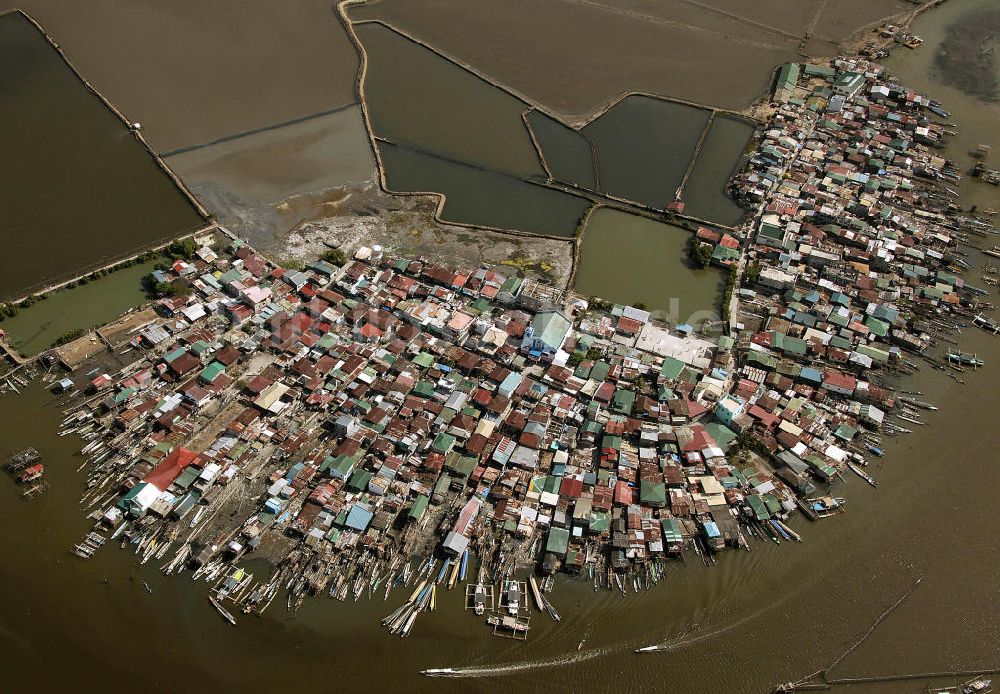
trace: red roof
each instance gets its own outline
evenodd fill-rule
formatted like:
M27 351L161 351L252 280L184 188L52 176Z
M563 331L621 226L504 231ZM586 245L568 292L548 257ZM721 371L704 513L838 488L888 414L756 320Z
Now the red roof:
M629 334L637 334L643 325L640 321L625 316L621 316L618 321L616 329L619 332Z
M199 454L179 446L173 451L145 477L144 481L153 485L162 491L167 489L186 467L198 460Z
M563 479L560 488L560 496L576 499L582 495L583 485L583 480L581 479L567 477Z
M724 247L732 249L739 249L739 240L727 233L723 235L720 244Z
M633 488L629 486L627 482L620 480L616 483L614 498L616 504L629 505L633 503Z

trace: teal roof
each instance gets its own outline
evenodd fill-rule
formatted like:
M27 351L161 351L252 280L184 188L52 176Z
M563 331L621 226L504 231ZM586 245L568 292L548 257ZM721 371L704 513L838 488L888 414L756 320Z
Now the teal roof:
M537 313L532 322L533 333L532 340L539 340L552 349L558 349L562 344L572 325L571 321L559 311Z
M663 362L660 372L661 377L671 380L677 380L685 365L683 362L673 357L666 357Z
M163 355L164 359L167 363L171 363L184 354L187 350L183 347L179 347Z
M616 390L612 400L612 410L627 415L631 414L636 397L634 392L627 390Z
M201 380L207 383L213 383L219 376L225 372L225 366L218 362L213 362L203 370L200 375Z
M552 527L549 531L545 549L548 552L561 556L565 555L568 548L569 538L569 531L563 528L556 527Z

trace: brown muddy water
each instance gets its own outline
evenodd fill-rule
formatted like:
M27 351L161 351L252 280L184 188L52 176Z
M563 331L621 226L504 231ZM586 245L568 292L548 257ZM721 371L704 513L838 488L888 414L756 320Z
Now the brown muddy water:
M149 0L0 0L0 9L22 8L36 19L59 42L83 74L132 121L142 122L151 146L163 152L242 131L259 128L354 101L358 56L330 0L296 0L290 3L267 0L172 0L167 3Z
M473 74L389 29L376 23L356 24L355 29L368 55L365 92L369 115L376 135L396 144L448 159L524 178L545 175L520 115L529 108L528 104L480 79Z
M682 181L709 118L709 110L639 95L628 96L578 131L529 106L526 102L378 22L358 22L354 26L369 58L364 87L369 116L375 136L394 147L382 161L391 191L443 192L449 200L442 213L445 220L534 233L571 237L584 202L522 182L543 183L547 174L539 157L539 150L554 180L640 206L664 210ZM724 194L724 185L739 159L752 129L742 123L726 119L709 133L706 149L689 187L695 205L708 219L729 225L739 219L740 211ZM492 196L487 181L497 182Z
M25 7L59 42L83 74L131 120L141 122L150 145L163 154L225 139L224 143L166 158L200 201L219 220L261 245L271 245L292 227L273 207L288 198L373 179L374 157L356 102L355 84L360 60L331 0L297 0L291 4L263 0L173 0L168 3L144 0L0 0L0 8Z
M572 184L591 190L598 190L598 185L595 173L595 162L593 144L578 131L568 127L537 110L533 110L526 114L525 119L531 131L553 179Z
M745 211L728 196L725 189L729 179L742 165L745 151L755 131L755 127L743 120L718 114L713 121L684 190L685 214L731 226L735 225L744 215Z
M0 198L0 239L4 245L0 258L0 298L14 297L126 255L131 251L191 232L205 223L198 211L115 114L87 89L41 33L20 13L0 15Z
M0 478L0 584L0 662L10 691L272 691L294 687L372 691L547 691L768 692L774 684L826 667L865 632L875 618L922 576L920 585L832 675L847 676L1000 667L1000 556L994 531L1000 516L993 498L1000 479L995 431L1000 403L1000 339L971 328L958 337L963 350L978 352L988 364L962 387L934 370L923 373L904 386L943 408L907 437L889 440L887 457L872 466L881 486L875 491L853 476L835 489L849 500L846 514L811 525L799 517L791 525L806 538L802 545L754 543L752 553L725 553L711 569L692 558L647 594L621 597L560 576L551 597L564 620L557 625L536 614L527 644L492 638L480 621L461 610L458 591L441 593L438 612L420 618L411 637L400 641L379 628L378 621L406 597L344 604L317 598L292 617L277 603L261 618L243 618L235 629L222 622L205 600L206 586L181 577L162 578L152 563L135 568L134 555L108 546L92 562L80 562L67 551L87 529L77 503L82 483L71 437L56 437L60 409L37 386L24 396L0 398L0 441L5 450L33 444L45 455L53 486L47 497L21 503L11 481ZM928 43L918 51L898 53L890 62L906 84L926 88L943 101L962 130L952 148L958 156L968 143L989 142L997 136L995 108L944 90L929 71L936 44L951 21L987 2L951 0L916 24ZM839 688L833 691L916 694L929 683L918 681ZM1000 208L1000 190L963 180L963 195ZM433 667L457 667L461 680L423 679L417 671ZM639 656L632 650L657 642L668 650Z
M584 119L624 93L633 91L653 93L734 109L744 108L766 89L774 66L795 58L799 35L784 36L696 6L701 3L677 2L597 2L514 0L492 3L451 0L382 0L350 9L352 19L382 19L444 51L448 55L474 67L548 109L572 119ZM789 12L786 3L769 3L763 14L780 17Z

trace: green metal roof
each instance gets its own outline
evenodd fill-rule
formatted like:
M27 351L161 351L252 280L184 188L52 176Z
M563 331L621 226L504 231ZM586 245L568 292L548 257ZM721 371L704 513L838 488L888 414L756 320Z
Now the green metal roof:
M664 482L659 482L644 480L640 480L640 500L642 504L661 507L666 505L666 490Z
M419 495L415 500L408 514L408 518L411 520L419 520L424 514L427 508L429 501L428 497L425 495Z
M200 373L200 379L207 383L213 383L221 374L225 372L225 366L218 362L213 362Z
M568 548L569 538L569 531L563 528L556 527L552 527L549 531L545 547L546 551L561 556L565 555Z

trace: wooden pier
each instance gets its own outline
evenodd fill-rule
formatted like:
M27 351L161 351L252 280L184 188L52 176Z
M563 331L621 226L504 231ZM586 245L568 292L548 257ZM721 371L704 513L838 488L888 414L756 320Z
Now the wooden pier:
M30 500L48 491L50 484L44 480L39 480L29 484L21 493L23 499Z
M35 448L28 448L16 453L10 455L5 465L6 469L11 472L17 472L41 460L41 456Z

